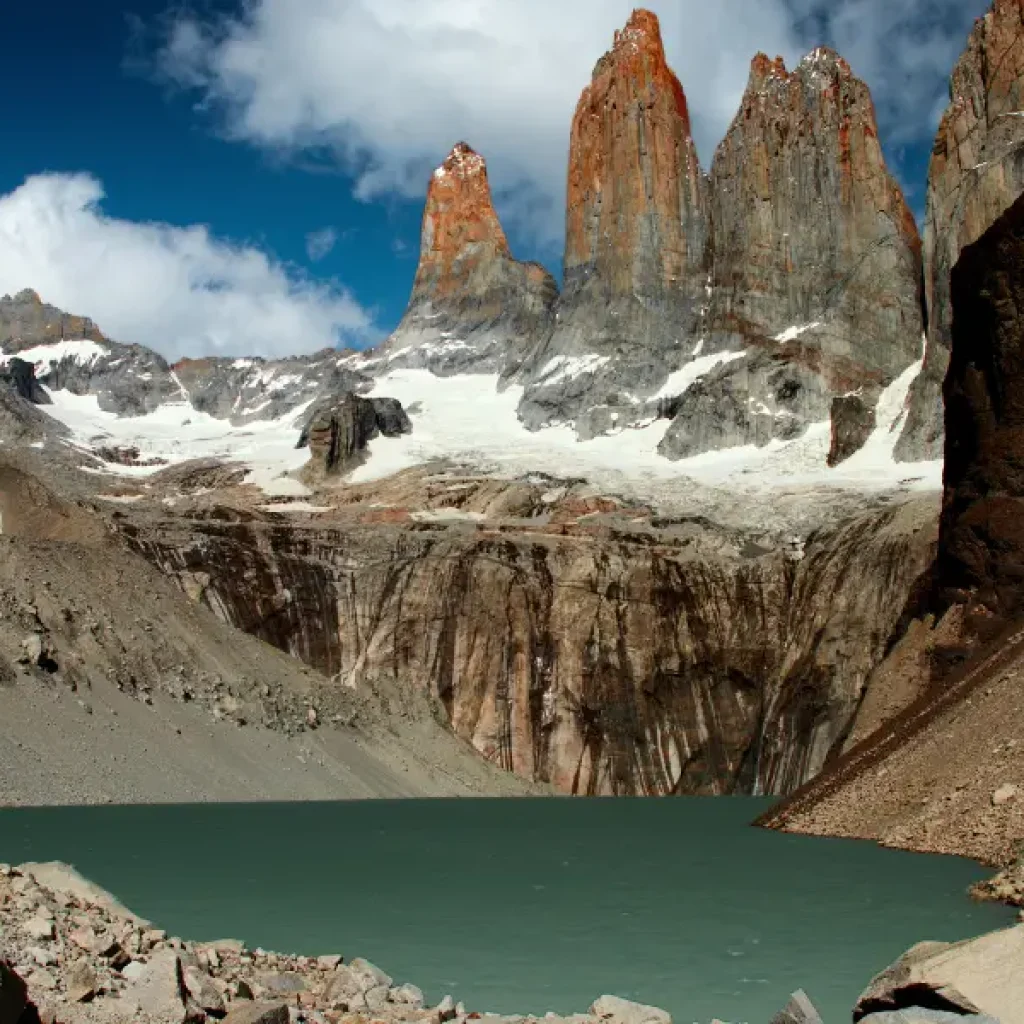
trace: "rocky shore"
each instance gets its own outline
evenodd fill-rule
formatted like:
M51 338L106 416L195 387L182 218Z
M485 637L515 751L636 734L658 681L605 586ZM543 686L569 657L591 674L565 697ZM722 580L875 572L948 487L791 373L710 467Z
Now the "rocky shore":
M0 1024L195 1024L222 1019L227 1024L464 1024L532 1024L539 1018L478 1012L447 996L431 1005L415 984L398 982L368 960L337 955L301 956L249 948L236 939L197 943L172 936L139 917L63 863L0 865ZM1024 1009L1024 925L956 944L921 942L870 982L852 1012L853 1021L877 1024L1022 1024ZM546 1024L673 1024L667 1011L603 994L584 1013L540 1018ZM769 1024L824 1024L804 991L798 991Z

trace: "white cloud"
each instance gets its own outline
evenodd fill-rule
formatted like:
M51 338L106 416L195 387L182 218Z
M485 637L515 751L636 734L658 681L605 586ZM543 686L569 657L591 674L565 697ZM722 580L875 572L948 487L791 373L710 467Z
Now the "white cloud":
M388 192L420 199L430 170L461 137L486 155L501 214L542 242L560 239L569 126L575 104L597 60L634 7L631 0L290 0L250 0L240 17L205 23L187 15L176 20L160 62L169 77L202 93L204 104L220 110L228 135L276 150L331 147L356 178L355 194L366 200ZM668 57L687 90L699 152L706 166L738 106L755 51L783 55L790 64L817 43L834 40L873 89L883 126L898 143L929 137L932 110L973 16L988 6L985 0L654 0L649 4L661 18Z
M212 237L205 226L177 227L159 223L139 223L107 217L102 210L103 186L89 175L50 174L31 177L16 190L0 197L0 295L31 287L47 301L68 311L92 317L111 338L148 345L171 359L186 355L281 355L310 351L367 335L371 326L369 315L346 290L305 280L256 248L236 245Z
M177 21L161 58L164 71L183 85L201 88L205 101L220 109L229 136L283 150L329 146L356 175L356 194L365 200L390 192L418 199L423 195L430 169L462 137L485 155L502 214L529 220L537 236L551 240L560 237L569 130L574 107L595 63L629 15L634 0L286 0L256 0L241 18L205 24L187 16ZM705 162L739 104L753 54L760 48L795 58L798 50L782 0L656 0L670 61L683 79L693 111L696 136Z
M326 257L334 248L339 238L338 233L332 226L308 233L305 238L307 255L311 261L316 262Z

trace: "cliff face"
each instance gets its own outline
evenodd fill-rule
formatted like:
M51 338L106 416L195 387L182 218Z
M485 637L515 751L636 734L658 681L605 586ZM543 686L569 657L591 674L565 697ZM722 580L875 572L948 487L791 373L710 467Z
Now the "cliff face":
M484 158L460 141L433 174L428 189L422 229L420 258L409 305L401 323L380 353L389 365L425 366L438 373L514 371L527 353L549 329L558 286L540 264L515 261L493 206Z
M874 838L906 848L971 856L1004 866L1018 857L1024 832L1024 807L1015 785L1024 775L1024 750L1019 743L1024 662L1024 518L1024 319L1024 200L1022 196L975 242L963 248L951 278L951 350L945 386L945 490L935 565L923 581L919 605L934 614L913 621L868 683L864 707L869 721L853 728L855 743L831 769L768 815L765 823L797 831Z
M553 507L543 503L544 487L476 481L448 483L427 476L426 490L458 491L465 511L454 522L392 503L381 492L353 496L343 524L298 526L273 517L216 512L197 518L121 524L138 550L224 619L334 676L338 685L390 684L425 689L441 698L454 729L492 762L527 778L549 781L567 793L626 794L785 792L817 772L854 712L865 677L878 659L912 582L930 556L933 502L863 515L810 542L802 559L696 523L661 524L643 509L619 508L614 500L566 498Z
M1024 611L1024 440L1024 322L1019 314L1024 305L1024 199L1018 199L977 242L964 248L952 276L950 293L953 309L951 358L944 388L946 414L945 491L936 574L940 607L968 596L1001 620L1010 620Z
M703 347L709 351L750 352L684 395L661 451L673 458L709 449L798 436L809 423L828 419L833 399L866 386L872 395L919 357L923 330L920 244L914 219L881 154L873 105L866 85L853 75L847 61L828 49L817 49L789 73L781 60L757 55L739 112L715 154L710 179L712 269L710 308Z
M941 458L943 449L942 383L948 368L952 326L950 275L963 247L977 240L1024 190L1024 4L1019 0L994 0L990 12L977 21L966 48L950 79L950 103L940 123L930 163L924 241L925 286L929 326L925 366L912 391L907 422L895 454L905 461Z
M521 415L531 428L553 420L573 420L584 437L607 428L608 409L616 411L621 419L636 416L635 402L619 392L651 393L663 383L669 370L681 364L692 350L706 295L708 218L706 179L699 165L683 89L667 63L656 16L638 9L614 39L613 47L596 63L591 83L582 93L571 125L563 289L554 333L533 358Z

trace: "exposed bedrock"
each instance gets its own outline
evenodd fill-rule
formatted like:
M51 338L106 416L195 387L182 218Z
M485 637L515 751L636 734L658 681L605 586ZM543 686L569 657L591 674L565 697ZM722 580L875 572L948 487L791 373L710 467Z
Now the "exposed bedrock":
M828 49L817 49L789 73L781 61L757 55L739 112L713 158L709 191L712 223L709 307L698 350L739 354L692 386L669 410L675 418L660 449L669 458L683 458L703 451L800 437L809 424L829 420L834 400L858 391L868 419L880 390L920 356L922 325L920 243L913 217L882 156L870 93L842 58Z
M924 244L925 289L928 309L928 339L924 370L912 388L907 422L895 453L899 460L940 459L943 454L942 387L949 361L953 317L950 290L951 272L963 247L976 241L1024 190L1024 4L1019 0L994 0L990 11L976 23L965 50L951 74L950 103L940 123L929 168Z
M149 521L121 517L121 528L140 551L222 618L336 677L339 686L390 679L405 687L425 687L442 699L454 729L490 761L528 778L550 781L565 792L584 794L785 792L817 773L854 714L866 676L881 657L913 581L933 556L935 500L921 499L857 516L809 539L801 556L690 520L672 523L653 518L642 528L630 516L602 516L603 502L537 519L537 526L504 527L469 521L450 525L372 503L350 523L338 526L296 525L281 518L217 512L205 519ZM494 500L524 516L537 496L508 493Z
M666 61L657 16L638 9L615 36L613 46L597 63L575 111L570 135L563 287L553 332L531 357L521 416L531 429L555 420L573 420L584 437L606 428L588 423L593 410L617 410L624 419L636 416L637 396L651 395L689 355L706 300L708 215L706 178L699 165L683 88Z
M420 258L409 304L398 328L377 353L387 364L427 368L438 374L515 372L528 352L550 329L558 288L553 278L539 263L515 261L494 208L484 159L467 144L459 141L431 177L423 216Z

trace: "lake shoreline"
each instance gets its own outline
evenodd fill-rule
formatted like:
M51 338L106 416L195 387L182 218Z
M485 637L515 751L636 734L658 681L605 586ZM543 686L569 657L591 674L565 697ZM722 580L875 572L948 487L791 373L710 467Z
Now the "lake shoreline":
M372 962L335 953L311 956L250 949L236 939L194 942L171 936L137 915L65 863L0 865L0 1008L11 1021L48 1024L195 1024L221 1019L227 1024L460 1024L533 1024L673 1024L669 1012L609 994L597 997L585 1013L540 1016L472 1011L449 995L429 1006L417 985L397 982ZM900 985L920 986L917 950L937 945L925 942L869 981L853 1012L866 1023L888 1021L887 1008L917 1006L901 1001ZM1016 927L945 947L948 952L985 946L984 956L1017 954L1024 949L1024 927ZM935 982L967 1021L979 1024L1017 1024L1019 1017L986 1017L985 1010L942 980ZM806 993L799 989L770 1024L821 1024L821 1019ZM1000 979L994 1004L1005 1007L1006 991L1017 993L1013 979ZM931 1021L926 1009L914 1020Z

